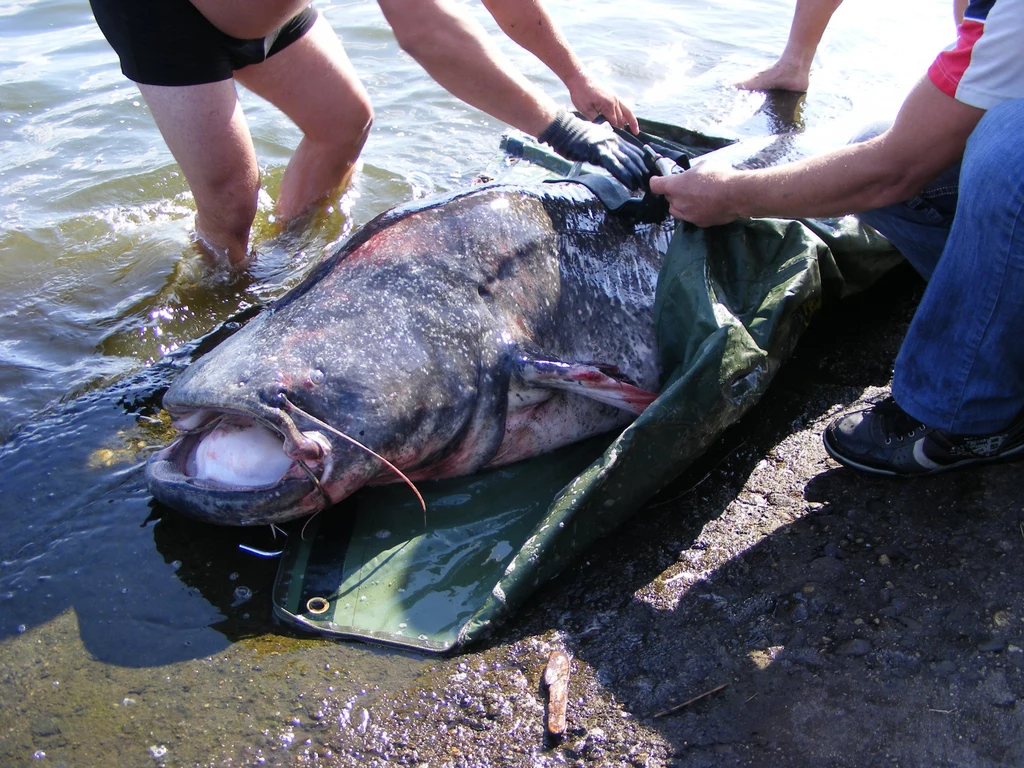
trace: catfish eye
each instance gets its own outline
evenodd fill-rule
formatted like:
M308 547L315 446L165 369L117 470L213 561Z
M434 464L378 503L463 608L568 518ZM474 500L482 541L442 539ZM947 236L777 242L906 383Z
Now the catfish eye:
M309 375L309 379L310 383L314 385L318 385L322 383L325 379L325 375L323 371L319 369L313 369Z

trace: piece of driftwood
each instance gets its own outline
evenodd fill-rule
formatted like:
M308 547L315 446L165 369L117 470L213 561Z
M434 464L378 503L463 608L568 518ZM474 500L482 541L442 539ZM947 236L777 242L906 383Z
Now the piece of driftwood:
M546 731L552 736L560 736L564 733L566 725L566 715L570 669L570 659L565 652L557 650L550 653L543 675L543 681L547 691Z

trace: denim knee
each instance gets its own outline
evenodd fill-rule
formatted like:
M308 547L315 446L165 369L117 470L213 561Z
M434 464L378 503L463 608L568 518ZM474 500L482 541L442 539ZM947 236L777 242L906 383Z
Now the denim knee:
M1021 127L1024 123L1024 99L1015 99L993 107L984 114L968 140L964 155L964 166L969 166L972 174L980 174L979 178L995 181L1002 179L1019 187L1023 180L1010 169L1024 167L1024 143L1021 139Z

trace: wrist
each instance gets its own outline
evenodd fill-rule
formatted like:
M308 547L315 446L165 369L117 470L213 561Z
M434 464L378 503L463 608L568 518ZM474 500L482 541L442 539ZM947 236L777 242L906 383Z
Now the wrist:
M699 186L691 190L695 197L703 198L705 209L713 212L714 223L723 223L737 219L750 217L752 213L749 203L750 196L745 172L735 170L731 166L702 169L698 167L698 172L690 181L698 182ZM693 169L682 176L693 173Z
M733 219L753 217L757 215L755 207L752 203L753 197L750 192L750 184L751 178L748 173L730 168L724 172L721 181L722 201L724 210L728 211Z
M552 112L545 111L539 122L543 123L543 127L533 135L540 141L554 146L565 134L572 121L573 115L565 109L556 109Z
M593 84L591 79L583 70L575 69L573 71L564 76L559 74L559 78L570 94L583 90L591 89Z

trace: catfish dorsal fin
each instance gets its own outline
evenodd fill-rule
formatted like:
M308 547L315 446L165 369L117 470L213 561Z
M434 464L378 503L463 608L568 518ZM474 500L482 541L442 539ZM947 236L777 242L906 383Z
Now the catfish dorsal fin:
M523 355L518 362L517 375L523 383L531 386L562 391L589 398L614 407L639 415L657 398L657 394L640 388L623 376L615 366L594 362L566 362Z

